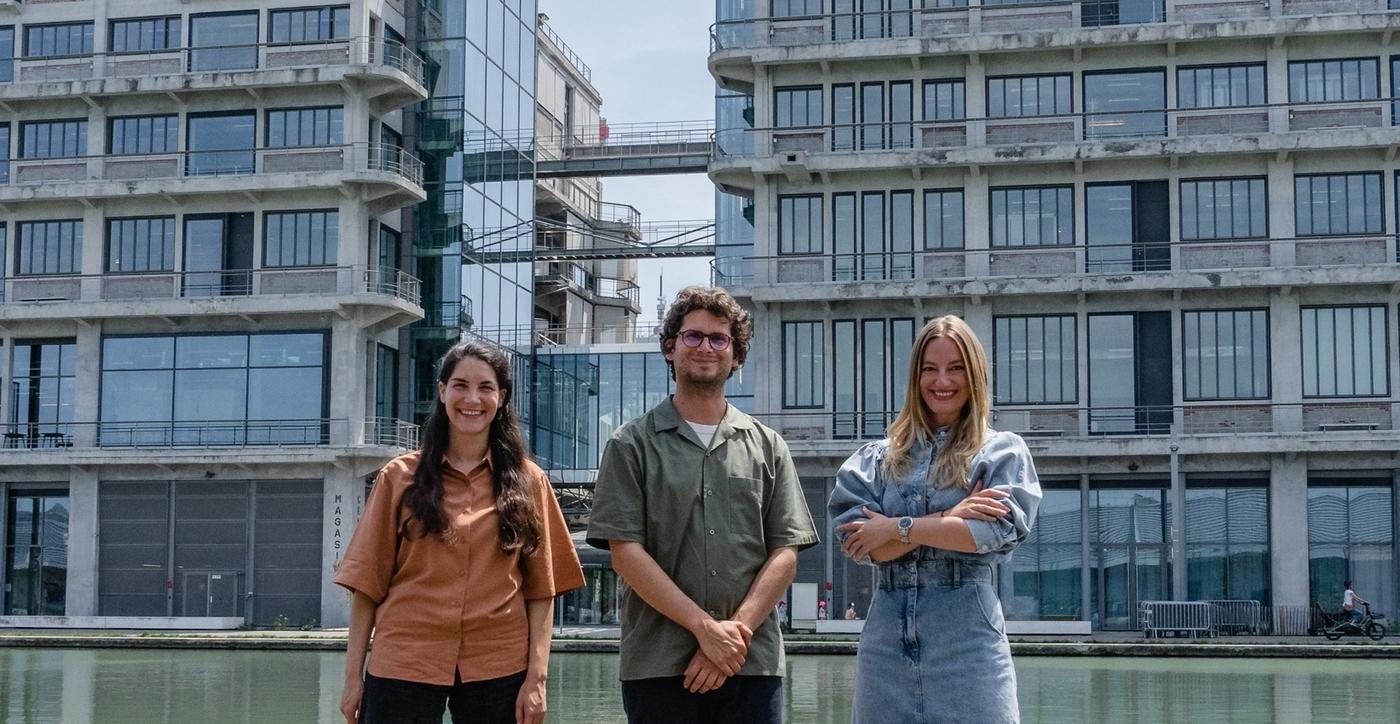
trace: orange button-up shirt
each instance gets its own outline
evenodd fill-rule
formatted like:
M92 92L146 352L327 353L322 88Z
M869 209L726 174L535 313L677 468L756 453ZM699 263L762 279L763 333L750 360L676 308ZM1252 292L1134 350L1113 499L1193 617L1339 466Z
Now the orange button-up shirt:
M452 530L442 536L399 535L410 516L402 497L412 483L419 452L395 458L382 469L334 579L337 584L365 595L378 604L368 671L376 676L437 685L451 685L458 671L463 682L501 678L527 669L529 633L524 601L546 599L584 586L582 571L564 519L546 475L533 462L524 463L533 480L534 503L542 521L539 545L531 556L501 551L489 456L466 475L445 462L443 506Z

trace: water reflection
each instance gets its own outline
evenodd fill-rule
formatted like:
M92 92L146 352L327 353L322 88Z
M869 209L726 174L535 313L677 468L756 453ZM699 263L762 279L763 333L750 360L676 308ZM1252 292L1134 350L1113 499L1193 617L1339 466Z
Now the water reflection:
M52 650L0 649L0 722L138 724L201 722L209 724L340 723L337 710L344 656L337 652ZM1389 722L1400 709L1400 661L1363 661L1076 658L1017 658L1023 719L1026 724L1209 722ZM552 657L549 707L551 724L611 724L624 722L617 685L617 657L610 655L572 654ZM790 656L787 681L788 721L797 724L846 724L849 713L855 658L848 656Z

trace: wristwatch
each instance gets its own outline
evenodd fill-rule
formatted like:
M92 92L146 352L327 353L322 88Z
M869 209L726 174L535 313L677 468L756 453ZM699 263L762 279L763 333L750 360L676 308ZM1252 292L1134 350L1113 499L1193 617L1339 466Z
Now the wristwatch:
M909 536L914 522L912 517L908 516L904 516L899 519L897 523L897 530L900 543L908 545L911 542Z

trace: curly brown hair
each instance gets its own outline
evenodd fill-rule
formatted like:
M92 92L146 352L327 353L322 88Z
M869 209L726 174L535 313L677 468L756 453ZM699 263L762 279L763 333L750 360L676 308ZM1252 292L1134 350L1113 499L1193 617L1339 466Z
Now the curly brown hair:
M744 365L753 332L751 314L741 307L727 291L719 287L688 286L678 292L675 300L669 308L662 326L660 345L664 355L673 351L685 317L692 311L703 310L720 318L729 319L735 367ZM673 380L675 376L674 366L668 358L667 363Z

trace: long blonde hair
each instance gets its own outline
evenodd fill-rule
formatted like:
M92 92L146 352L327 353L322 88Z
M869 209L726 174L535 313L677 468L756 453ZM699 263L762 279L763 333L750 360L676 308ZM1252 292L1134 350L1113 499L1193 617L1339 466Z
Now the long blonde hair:
M932 413L924 402L920 390L921 367L925 349L934 339L945 337L956 343L963 360L968 380L968 400L958 420L951 428L948 441L934 464L933 479L939 487L958 486L965 489L969 487L967 472L973 458L980 450L985 440L990 403L987 383L988 367L984 348L973 331L960 317L946 315L930 321L919 333L911 355L908 382L903 408L889 430L890 447L884 462L885 471L892 477L901 479L907 472L912 460L912 448L916 442L927 443L933 439L935 428Z

